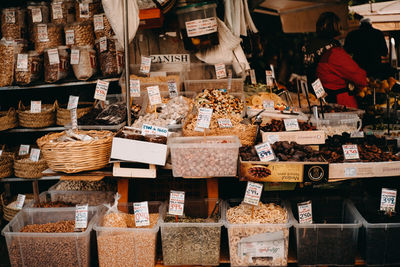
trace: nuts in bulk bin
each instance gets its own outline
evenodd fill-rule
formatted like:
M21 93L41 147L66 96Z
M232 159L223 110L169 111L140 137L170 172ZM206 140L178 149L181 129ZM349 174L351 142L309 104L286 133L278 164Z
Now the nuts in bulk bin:
M7 8L2 9L1 25L1 29L2 37L8 40L12 40L21 39L25 38L26 34L26 14L25 9L18 7L13 7Z
M0 41L0 86L8 86L12 84L14 79L14 71L15 57L15 53L17 52L18 46L17 48L17 43L13 41L7 41L3 39L1 40Z
M120 46L117 39L115 37L111 38L103 37L96 40L95 45L99 61L100 69L103 76L116 76L122 73L123 65L124 62L123 57L123 50Z
M27 20L28 26L29 40L33 43L35 40L34 33L35 35L34 29L34 25L40 23L45 23L45 24L49 23L49 7L47 2L28 2L27 7Z
M52 23L45 24L41 23L39 24L35 24L34 27L34 41L35 49L40 55L46 49L63 45L62 25L50 24Z
M102 14L96 14L93 19L94 31L96 39L98 39L105 36L110 38L114 36L115 35L110 23L109 22L105 13L100 13Z
M31 83L40 79L42 73L43 67L43 57L39 55L40 54L33 50L28 52L25 57L27 58L27 64L23 63L22 65L18 65L18 58L19 56L17 54L17 63L15 66L15 80L16 84L23 85L27 85Z
M50 48L45 50L44 55L44 82L52 83L67 77L70 71L70 56L66 46L60 46L57 48Z
M77 22L71 23L65 26L64 28L66 45L69 46L71 45L82 46L88 45L92 47L94 46L95 42L93 31L93 26L91 22L87 21L82 21L84 22Z
M76 0L75 4L76 16L76 21L79 22L84 21L88 21L93 22L93 16L96 14L102 13L102 8L101 1L99 0Z
M75 21L75 4L74 0L53 0L51 4L50 11L51 9L51 22L55 24L59 24L64 25L68 23L71 23Z
M79 80L86 80L92 77L97 71L97 66L96 51L90 46L73 46L71 50L71 63L72 67L75 77Z

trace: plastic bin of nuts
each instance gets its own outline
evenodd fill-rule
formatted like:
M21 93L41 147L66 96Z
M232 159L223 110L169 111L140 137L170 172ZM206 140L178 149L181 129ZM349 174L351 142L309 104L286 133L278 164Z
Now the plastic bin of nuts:
M1 24L1 29L2 37L8 40L13 40L25 38L26 32L27 31L26 26L26 19L25 21L26 10L22 8L18 7L11 7L2 9Z
M168 141L168 145L171 151L171 158L173 169L173 176L176 177L195 178L218 177L231 177L237 175L237 163L239 147L241 146L237 136L207 136L206 138L202 137L182 137L170 138Z
M289 235L289 229L292 224L289 218L287 207L278 201L268 201L266 205L260 201L258 206L254 206L242 203L240 205L240 200L230 200L224 203L224 216L225 226L228 231L229 246L231 266L286 266L288 257ZM252 207L255 207L253 212Z
M97 208L91 207L88 211L88 226L83 232L74 232L75 208L43 209L24 209L17 214L13 219L2 231L6 239L10 261L12 266L35 266L39 267L43 266L77 266L81 267L90 266L90 236L92 228L97 212Z

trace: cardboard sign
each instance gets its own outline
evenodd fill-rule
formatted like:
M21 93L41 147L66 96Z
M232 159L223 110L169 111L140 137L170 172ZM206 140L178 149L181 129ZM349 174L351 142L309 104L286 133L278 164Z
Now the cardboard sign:
M40 157L40 149L32 148L31 151L30 156L30 160L34 162L38 162Z
M145 73L143 74L148 74L150 72L151 64L151 59L150 57L142 56L141 57L141 61L140 72Z
M300 130L299 126L298 121L297 119L284 119L285 129L287 131L296 131Z
M154 106L155 105L160 104L162 103L161 94L160 96L159 86L149 86L151 87L147 87L148 97L149 97L150 105Z
M168 135L168 129L166 128L156 126L145 124L143 124L142 127L142 135L154 135L163 136L167 137Z
M109 82L101 80L97 80L97 82L95 92L94 99L97 99L101 101L105 101L106 99L107 94L109 85Z
M251 82L252 84L256 84L257 83L255 71L254 69L250 69L250 74Z
M140 80L138 80L130 79L130 96L133 97L140 97Z
M221 118L217 120L218 122L219 128L231 128L233 127L232 124L231 120L228 118Z
M345 160L348 160L359 159L359 154L357 145L342 145L344 156Z
M56 65L60 64L59 54L58 53L58 49L56 48L52 49L47 50L49 60L49 64L52 65Z
M18 194L16 202L16 209L22 209L25 201L26 196L22 194Z
M177 84L176 84L175 80L171 80L167 82L168 86L169 94L170 98L173 98L178 96Z
M298 203L298 212L299 222L300 224L307 223L311 223L313 222L312 215L312 206L311 201L305 201L307 202Z
M319 78L317 80L312 83L312 86L314 90L315 94L317 98L323 98L327 96L325 95L327 95Z
M260 159L260 161L265 161L263 162L275 160L275 155L272 149L270 144L267 142L255 146L255 148Z
M80 50L76 49L71 49L71 58L70 62L72 66L73 65L79 64L80 56Z
M206 129L204 128L209 128L210 123L213 111L213 109L209 108L200 108L198 113L196 125L196 128L201 128Z
M172 190L170 191L169 210L169 214L174 215L181 216L183 215L184 207L185 196L185 192L181 191L176 191Z
M395 189L382 188L381 198L380 209L382 211L390 212L394 212L395 211L397 192L397 190Z
M31 113L41 113L41 101L31 101L30 110Z
M20 146L18 155L20 155L20 156L29 154L30 145L26 145L22 144Z
M226 72L225 64L221 63L219 64L215 64L216 78L219 79L225 78L227 77Z
M243 202L248 204L257 206L259 202L262 193L263 185L264 184L256 183L248 181L246 189L245 196Z
M94 31L103 30L104 28L104 23L103 14L96 14L96 16L95 14L93 18L94 26Z
M83 229L87 228L88 216L88 204L84 205L76 205L75 216L75 228L78 229Z
M18 54L17 57L17 70L20 71L28 71L28 54Z
M70 95L69 98L67 109L74 109L78 107L79 97L80 96L76 96Z
M137 227L144 226L149 226L150 224L149 214L148 207L148 202L146 201L142 202L139 202L133 203L134 212L135 220L135 224Z

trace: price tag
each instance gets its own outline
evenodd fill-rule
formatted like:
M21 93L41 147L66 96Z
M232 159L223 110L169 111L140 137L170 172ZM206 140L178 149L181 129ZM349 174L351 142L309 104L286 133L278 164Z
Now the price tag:
M169 214L174 215L182 216L183 215L184 207L185 196L185 192L181 191L176 191L172 190L170 191L169 210Z
M29 154L30 145L26 145L22 144L20 146L18 155L20 155L20 156Z
M130 79L130 96L133 97L140 97L140 80L138 80Z
M259 202L262 193L263 185L263 184L251 182L249 181L247 184L245 195L243 202L248 204L257 206Z
M40 8L33 8L31 9L32 17L32 22L34 23L38 23L42 22L42 13Z
M196 128L201 128L206 129L204 128L209 128L210 123L213 111L213 109L209 108L200 108L198 113L196 125Z
M107 51L107 37L104 36L100 38L99 43L100 53L106 51Z
M274 67L271 63L270 66L272 77L274 80L276 78L275 74Z
M264 100L263 103L263 109L270 111L274 111L275 109L274 101L270 100Z
M267 142L255 146L255 148L260 159L260 161L264 161L265 162L275 160L275 155L270 144Z
M345 168L345 174L344 172L345 177L356 177L357 175L357 168L353 167L349 168Z
M151 59L150 57L142 56L141 57L141 61L140 72L145 73L143 74L148 74L150 71L151 63Z
M323 98L327 96L325 95L327 95L319 78L317 80L312 83L312 86L314 90L315 94L317 98Z
M25 201L26 196L22 194L18 194L16 202L16 209L20 209L18 210L22 209Z
M70 110L71 120L72 129L78 129L77 111L77 108L74 108Z
M287 131L296 131L300 130L299 126L298 121L297 119L284 119L285 129Z
M101 80L97 80L97 82L95 92L94 99L97 99L101 101L105 101L106 99L107 94L109 85L109 82Z
M65 34L66 45L74 45L75 43L75 39L74 30L67 30L66 29Z
M171 80L167 82L168 86L168 87L170 98L173 98L178 96L177 84L176 84L175 80Z
M70 95L69 98L67 109L76 109L78 107L79 97L80 96L76 96Z
M15 24L16 22L15 11L13 10L6 10L5 15L5 20L7 24Z
M149 226L150 224L149 214L148 207L148 202L146 201L142 202L139 202L133 203L134 212L135 220L135 226L139 227L142 226Z
M219 128L231 128L233 127L232 124L231 120L228 118L221 118L217 120L218 122Z
M166 128L156 126L145 124L143 124L142 127L142 135L156 135L163 136L167 137L168 135L168 129Z
M150 105L155 106L153 105L161 104L162 102L160 93L159 88L159 86L149 86L151 87L147 87L148 96L150 101Z
M395 211L397 192L397 190L395 189L382 188L381 198L380 209L382 211L390 212L394 212Z
M345 159L348 160L359 159L359 154L357 145L342 145L344 156Z
M52 15L54 20L57 19L62 19L63 17L62 4L60 3L53 3L52 6Z
M48 36L48 32L47 25L45 24L38 24L37 26L37 30L38 40L41 42L47 42L49 41Z
M354 131L356 132L352 132L350 135L351 138L364 138L364 132L362 131Z
M89 8L89 3L79 3L79 13L81 18L88 18L90 17Z
M298 211L299 223L302 224L312 224L313 221L312 216L312 206L311 201L305 201L307 202L298 203Z
M34 162L38 162L40 157L40 149L32 148L31 151L30 156L30 160Z
M226 78L227 77L226 72L225 64L221 63L219 64L215 64L215 68L217 80L218 79Z
M71 58L70 62L72 66L73 65L79 64L80 56L80 50L76 49L71 49Z
M28 71L28 54L18 54L17 57L17 70L20 71Z
M272 134L267 136L268 142L270 144L274 144L275 142L279 142L279 135L277 134Z
M252 84L256 84L257 83L256 78L255 70L254 69L250 69L250 74L251 82Z
M75 216L75 229L82 229L87 228L88 216L88 204L84 204L86 205L76 205Z
M273 82L273 76L272 71L268 70L265 71L266 77L266 85L269 87L273 87L274 83Z
M105 29L104 28L104 23L103 14L98 14L94 15L93 19L94 25L94 30L96 31Z
M31 101L30 112L33 113L41 113L41 101Z
M52 49L47 50L49 60L49 64L51 65L55 65L60 63L59 55L58 53L58 49L56 48Z

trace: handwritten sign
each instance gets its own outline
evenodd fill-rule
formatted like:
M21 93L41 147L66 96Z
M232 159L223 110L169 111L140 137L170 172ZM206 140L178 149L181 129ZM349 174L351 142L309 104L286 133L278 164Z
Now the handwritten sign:
M32 148L31 151L30 156L30 160L34 162L38 162L40 157L40 149L34 148Z
M357 145L342 145L344 156L345 159L348 160L359 159L359 154Z
M29 154L30 146L31 145L27 145L21 144L20 146L18 155L20 155L20 156Z
M170 98L173 98L178 96L177 84L176 84L175 80L171 80L167 82Z
M206 129L204 128L209 128L210 123L213 111L213 109L207 108L200 108L198 113L196 125L196 128L201 128Z
M300 224L307 223L311 223L313 222L312 213L312 206L311 201L305 201L307 202L298 203L298 207L299 221Z
M31 101L30 110L31 113L41 113L41 101Z
M263 185L259 183L256 183L248 181L246 189L245 196L243 202L248 204L257 206L258 204L262 193Z
M88 204L84 205L76 205L75 214L75 228L78 229L82 229L87 228L88 216Z
M181 191L176 191L172 190L170 191L169 210L169 214L174 215L182 216L183 215L184 207L185 196L185 192Z
M228 118L221 118L217 120L218 122L219 128L232 128L233 126L231 120Z
M133 203L135 220L135 224L137 227L144 226L149 226L150 224L149 214L148 207L148 202L146 201L142 202L139 202Z
M264 161L265 162L275 160L275 155L271 146L268 142L254 146L260 159L260 161Z
M94 99L97 99L101 101L105 101L106 99L107 94L109 85L109 82L101 80L97 80L97 82L95 92Z
M147 87L148 97L149 97L150 105L155 106L153 105L161 104L162 102L160 93L159 88L159 86L149 86L151 87Z
M166 128L156 126L145 124L143 124L142 127L142 135L156 135L163 136L167 137L168 135L168 129Z
M22 209L25 201L26 196L23 194L18 194L16 202L16 209L20 209L18 210Z
M215 64L215 70L217 79L219 79L226 78L227 76L226 71L225 64L221 63L219 64Z
M140 97L140 80L130 79L130 96L133 97Z
M391 212L395 211L396 201L397 194L397 190L395 189L382 188L380 210L388 212L390 211Z
M327 95L319 78L317 80L312 83L312 86L314 90L315 94L317 98L322 98L327 96L325 95Z
M295 131L300 130L299 126L298 121L297 119L284 119L285 130L288 131Z
M141 56L141 61L140 72L145 73L143 74L148 74L150 72L151 62L151 57Z

